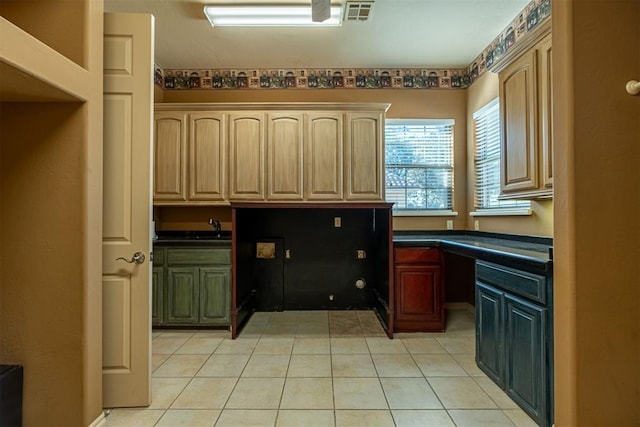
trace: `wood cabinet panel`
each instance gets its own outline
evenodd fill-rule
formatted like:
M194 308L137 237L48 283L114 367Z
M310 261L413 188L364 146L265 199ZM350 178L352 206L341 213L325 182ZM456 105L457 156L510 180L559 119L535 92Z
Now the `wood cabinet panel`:
M506 193L515 191L536 189L538 185L537 156L537 134L536 130L537 116L536 85L536 53L534 51L525 54L500 73L500 100L502 135L502 191Z
M551 35L547 34L500 71L499 78L500 105L502 134L501 139L502 160L501 169L501 198L533 199L538 198L550 198L553 194L553 188L552 91L551 54L552 50Z
M198 269L191 267L169 267L167 270L167 279L166 324L194 324L198 322L198 300L199 296L198 281Z
M213 325L227 325L230 321L230 293L231 286L230 277L231 275L229 267L207 267L199 269L199 297L200 301L199 314L199 323Z
M501 387L504 387L504 342L502 329L503 321L503 316L502 311L503 305L504 293L480 283L476 285L476 361L479 367L497 384Z
M346 200L384 200L383 174L384 170L383 132L383 118L382 114L366 113L345 113L346 123L345 137L346 141L345 172Z
M394 331L417 331L428 332L445 331L444 286L440 250L436 248L407 248L394 248Z
M225 114L214 112L199 112L189 114L189 200L223 201L227 198L226 179L227 175L226 164L226 121Z
M343 196L343 118L341 113L330 113L306 113L305 154L305 176L306 180L305 199L310 200L341 200Z
M547 35L540 43L538 49L540 61L539 62L539 90L540 122L541 169L541 185L548 189L553 188L553 121L552 119L553 107L552 60L552 50L551 35Z
M264 178L265 174L265 148L264 113L230 113L229 118L229 145L230 199L245 200L264 200L265 196Z
M505 299L506 315L506 340L509 344L506 349L505 389L508 395L536 419L543 419L547 411L546 402L547 391L545 382L546 374L546 348L544 340L545 318L546 309L529 303L520 299L506 295Z
M164 313L164 267L152 267L152 312L151 316L153 325L157 325L163 323Z
M267 200L303 200L303 150L304 122L302 113L270 113L268 117L267 160Z
M155 115L154 146L154 201L186 201L186 172L185 168L186 160L186 114L182 112L162 112Z

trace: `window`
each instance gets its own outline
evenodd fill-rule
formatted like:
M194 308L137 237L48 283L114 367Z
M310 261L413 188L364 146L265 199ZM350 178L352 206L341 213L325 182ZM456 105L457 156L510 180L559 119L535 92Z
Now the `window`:
M427 120L387 119L385 129L385 149L386 179L385 190L387 202L394 202L394 210L408 212L446 210L452 210L453 174L453 120Z
M485 210L512 209L530 209L530 201L524 200L499 200L500 190L500 175L501 159L499 102L497 98L474 113L473 117L474 123L475 156L475 209L479 211Z

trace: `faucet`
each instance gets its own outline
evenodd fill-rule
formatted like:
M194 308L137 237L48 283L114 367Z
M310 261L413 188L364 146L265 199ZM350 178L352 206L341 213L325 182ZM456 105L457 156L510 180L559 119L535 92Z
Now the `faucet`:
M217 237L221 237L221 223L213 218L209 218L208 223L210 225L214 228L217 234Z

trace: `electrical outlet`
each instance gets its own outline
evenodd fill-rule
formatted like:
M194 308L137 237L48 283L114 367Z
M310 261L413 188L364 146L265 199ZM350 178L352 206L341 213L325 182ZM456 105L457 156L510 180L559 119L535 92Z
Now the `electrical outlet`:
M453 228L453 220L447 220L446 222L446 226L447 230L452 230Z
M341 217L334 217L334 227L336 228L340 228L341 226Z
M365 259L366 257L366 251L362 250L357 250L357 259Z
M479 230L480 229L480 225L479 220L475 220L474 223L474 228L475 230Z

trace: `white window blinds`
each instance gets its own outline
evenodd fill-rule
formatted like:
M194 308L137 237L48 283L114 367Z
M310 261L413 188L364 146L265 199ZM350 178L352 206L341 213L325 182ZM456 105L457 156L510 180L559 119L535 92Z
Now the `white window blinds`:
M499 200L500 190L500 169L501 165L500 126L499 102L497 98L474 113L473 117L474 123L475 156L475 209L480 210L484 209L519 208L530 208L530 201L524 200Z
M388 119L385 127L386 201L394 203L394 210L440 210L452 208L453 177L453 120L416 120Z

